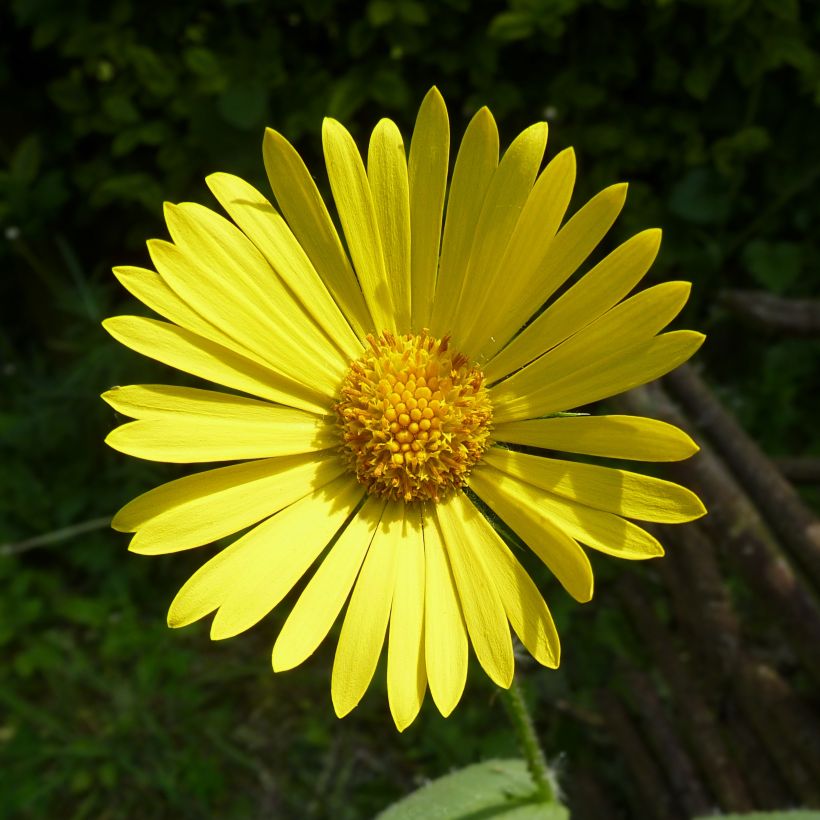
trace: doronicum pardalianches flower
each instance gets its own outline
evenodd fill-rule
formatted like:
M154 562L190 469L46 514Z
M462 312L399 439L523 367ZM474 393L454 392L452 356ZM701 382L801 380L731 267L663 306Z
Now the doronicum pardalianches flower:
M510 627L537 661L550 668L559 664L559 638L542 594L486 516L495 515L523 540L578 602L591 599L594 579L584 546L628 560L661 556L659 541L630 520L671 523L693 520L705 512L696 496L678 485L624 470L551 457L549 451L608 458L659 461L688 458L698 448L683 431L656 420L618 415L565 415L569 411L656 379L692 356L704 338L692 331L661 332L685 304L690 286L682 281L656 285L629 297L657 255L661 232L648 229L625 242L566 287L620 214L627 186L609 186L563 222L575 181L573 150L559 152L541 171L548 125L538 122L517 137L499 160L499 134L489 109L478 110L464 134L448 186L449 126L444 100L435 88L423 100L407 155L397 125L383 118L372 132L365 164L345 127L330 118L323 123L323 150L342 238L305 164L283 136L269 129L264 136L264 161L279 210L246 181L220 172L206 180L229 219L197 204L165 205L170 241L147 242L154 269L115 268L120 283L166 321L121 315L103 323L113 337L143 355L236 392L149 385L114 388L103 396L115 410L133 419L107 436L111 447L139 458L177 463L238 462L169 482L131 501L113 519L115 529L134 533L130 550L153 555L195 548L246 529L244 534L205 563L176 594L167 619L172 628L184 626L213 613L212 638L234 637L262 620L308 573L308 579L273 646L273 670L294 668L315 652L346 605L332 673L331 698L340 717L355 707L368 687L387 639L387 688L391 712L400 731L414 721L428 687L441 714L450 714L465 688L469 646L492 681L508 688L514 665Z

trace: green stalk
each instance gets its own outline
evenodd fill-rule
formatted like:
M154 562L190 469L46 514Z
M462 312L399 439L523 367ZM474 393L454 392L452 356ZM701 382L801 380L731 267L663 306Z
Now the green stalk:
M514 677L509 690L502 690L505 705L533 781L542 803L556 803L555 787L552 778L545 756L537 737L531 715L527 707L517 680Z

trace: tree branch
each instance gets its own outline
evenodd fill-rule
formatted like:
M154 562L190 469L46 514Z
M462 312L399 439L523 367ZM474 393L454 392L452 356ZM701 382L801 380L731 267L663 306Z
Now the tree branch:
M664 382L694 421L708 436L771 526L797 561L810 576L816 588L820 591L820 521L804 503L797 492L776 469L770 460L727 411L692 367L685 365L665 378Z
M724 290L719 293L718 298L730 311L753 326L790 336L820 338L820 301L812 300L783 298L764 291L748 290Z

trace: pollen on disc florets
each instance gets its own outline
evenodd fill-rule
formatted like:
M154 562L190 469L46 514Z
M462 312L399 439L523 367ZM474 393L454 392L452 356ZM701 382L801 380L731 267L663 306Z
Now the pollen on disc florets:
M470 471L490 444L491 405L484 384L484 374L462 354L449 350L449 338L437 339L424 330L419 334L395 335L389 332L367 337L369 346L363 356L352 363L341 388L341 399L334 407L341 426L343 441L342 450L357 479L372 493L394 500L440 500L465 484Z

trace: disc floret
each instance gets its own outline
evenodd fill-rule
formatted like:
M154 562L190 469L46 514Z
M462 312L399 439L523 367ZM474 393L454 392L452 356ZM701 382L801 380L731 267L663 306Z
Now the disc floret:
M470 363L467 357L450 349L448 336L438 340L425 330L418 334L395 335L389 332L367 337L368 347L364 355L352 363L343 383L340 400L334 407L342 432L342 452L357 479L373 494L396 500L440 500L465 484L471 469L489 446L492 411L481 370Z

